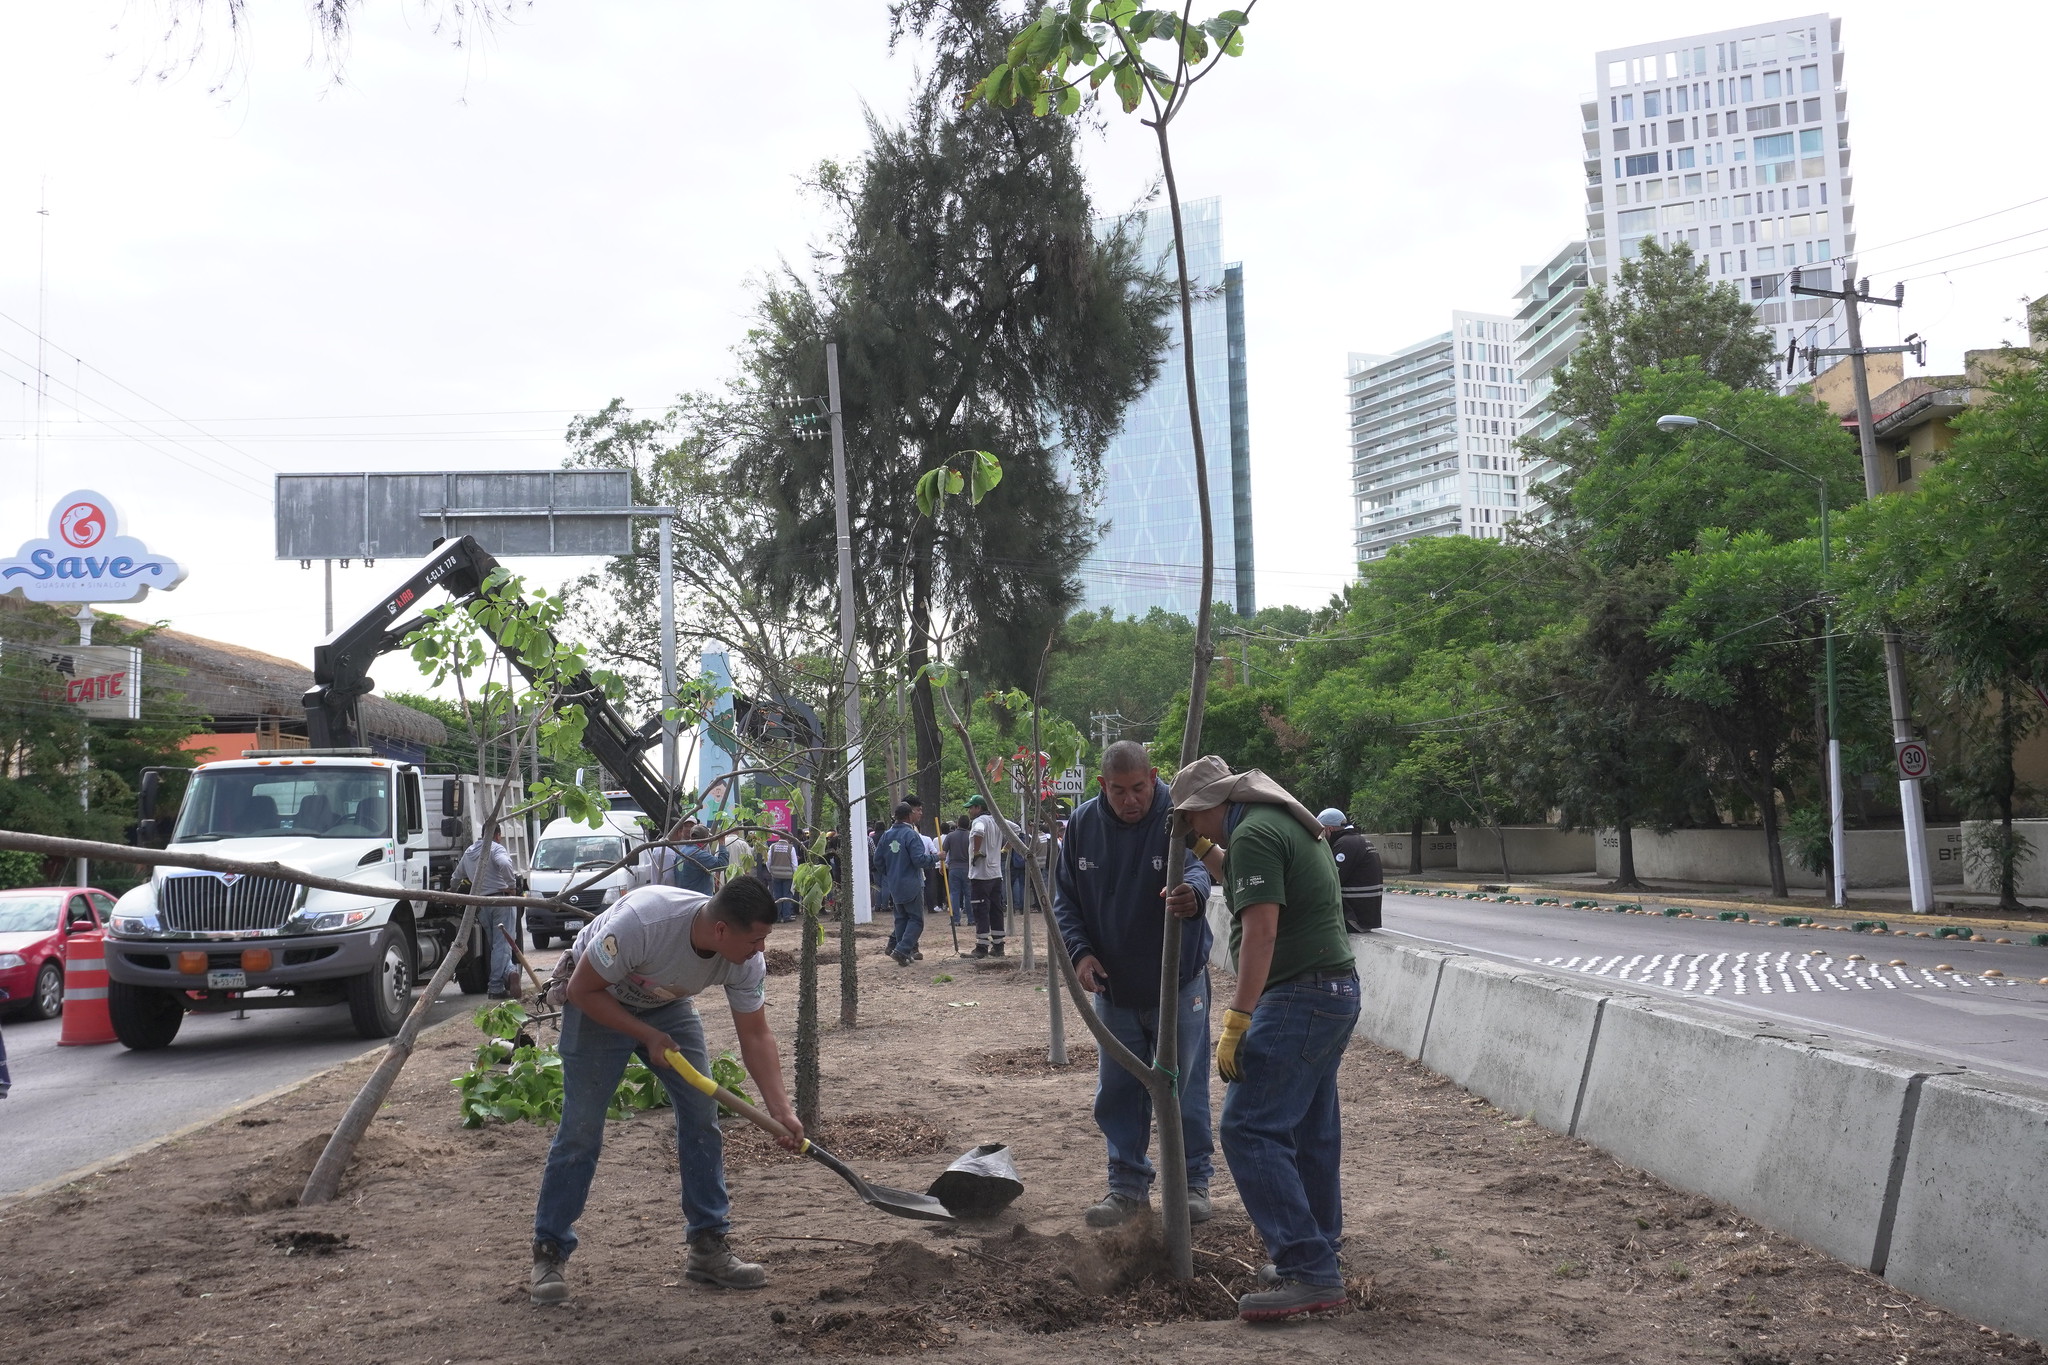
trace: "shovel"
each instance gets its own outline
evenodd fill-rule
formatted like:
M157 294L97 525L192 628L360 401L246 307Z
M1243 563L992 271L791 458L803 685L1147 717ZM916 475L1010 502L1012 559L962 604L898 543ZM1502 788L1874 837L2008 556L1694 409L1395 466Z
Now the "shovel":
M954 1222L956 1218L936 1197L868 1183L837 1157L808 1139L801 1139L800 1152L820 1162L851 1185L865 1203L887 1214L914 1220ZM774 1137L782 1139L791 1135L781 1123L702 1074L679 1051L666 1051L663 1061L690 1085Z

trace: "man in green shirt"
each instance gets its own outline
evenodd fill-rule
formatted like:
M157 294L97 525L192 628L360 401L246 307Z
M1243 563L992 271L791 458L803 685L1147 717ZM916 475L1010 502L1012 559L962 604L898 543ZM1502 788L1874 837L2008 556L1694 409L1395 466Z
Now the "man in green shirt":
M1281 786L1257 770L1233 774L1222 760L1210 755L1183 768L1171 785L1174 812L1188 832L1192 848L1226 887L1238 984L1217 1043L1216 1072L1229 1083L1220 1124L1221 1145L1246 1210L1273 1260L1259 1275L1269 1287L1240 1298L1241 1318L1268 1321L1341 1308L1347 1303L1337 1252L1342 1240L1341 1137L1335 1074L1360 1013L1359 985L1343 917L1340 882L1314 816ZM1189 912L1194 893L1181 886L1168 901L1177 914Z

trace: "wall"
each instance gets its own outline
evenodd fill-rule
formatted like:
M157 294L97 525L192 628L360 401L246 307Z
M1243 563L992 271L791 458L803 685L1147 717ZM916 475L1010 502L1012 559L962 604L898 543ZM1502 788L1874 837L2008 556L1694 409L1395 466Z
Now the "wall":
M1633 839L1636 871L1643 879L1700 882L1755 887L1770 885L1765 839L1760 829L1677 830L1664 836L1637 831ZM1903 886L1908 882L1902 832L1887 830L1849 830L1845 836L1849 887ZM1930 872L1934 883L1962 883L1961 835L1959 826L1930 826L1927 831ZM1618 875L1619 839L1614 830L1601 830L1596 838L1597 873L1610 878ZM1786 852L1786 877L1789 887L1820 889L1825 879L1800 867Z
M1963 1075L1959 1067L1875 1047L1780 1036L1766 1023L1448 952L1415 948L1375 935L1353 937L1363 989L1359 1034L1415 1059L1500 1107L1597 1146L1680 1189L1723 1200L1765 1224L1995 1328L2040 1338L2048 1332L2048 1184L2048 1093Z
M1540 874L1591 872L1595 870L1594 835L1587 831L1562 831L1549 826L1507 827L1500 832L1506 844L1509 877L1519 877ZM1457 832L1457 867L1461 870L1501 877L1501 844L1491 827L1460 827Z
M2017 893L2023 897L2048 896L2048 820L2014 820L2014 832L2030 846L2033 856L2021 862L2015 879ZM1996 895L1999 889L1996 863L1975 870L1964 863L1964 886L1967 891ZM1998 829L1998 821L1965 821L1961 827L1965 834L1980 828L1992 833Z
M1411 835L1407 832L1377 834L1369 836L1380 854L1385 875L1392 878L1409 873L1411 866ZM1425 833L1422 837L1423 857L1422 865L1425 869L1458 866L1458 835L1442 835Z

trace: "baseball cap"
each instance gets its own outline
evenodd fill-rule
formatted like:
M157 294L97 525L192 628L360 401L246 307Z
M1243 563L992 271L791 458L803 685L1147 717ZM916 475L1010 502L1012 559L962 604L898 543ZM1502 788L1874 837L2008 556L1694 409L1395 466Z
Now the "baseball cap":
M1317 821L1327 828L1340 828L1347 822L1344 812L1335 808L1327 808L1318 813Z
M965 806L969 808L986 808L986 799L979 794L973 794L965 801Z

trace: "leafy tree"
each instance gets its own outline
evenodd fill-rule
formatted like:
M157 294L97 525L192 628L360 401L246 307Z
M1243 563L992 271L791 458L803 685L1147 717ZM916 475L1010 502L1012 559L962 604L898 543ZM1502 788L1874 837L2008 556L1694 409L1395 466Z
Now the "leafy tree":
M1077 725L1092 728L1091 717L1099 713L1123 716L1127 734L1146 735L1156 729L1187 684L1187 663L1194 639L1194 624L1184 617L1154 606L1143 618L1118 619L1112 610L1077 612L1067 620L1049 664L1045 692L1047 707Z
M1931 666L1962 738L1955 768L1942 779L1972 815L1997 820L1997 829L1965 853L1994 866L2004 908L2017 908L2017 870L2032 853L2012 825L2028 793L2015 770L2014 751L2040 725L2048 698L2048 370L2043 352L2017 352L1988 379L1986 401L1956 419L1957 439L1946 456L1919 478L1917 490L1875 500L1845 519L1844 599L1850 618L1872 629L1897 629L1917 656Z
M1677 595L1651 631L1652 640L1674 651L1674 660L1656 677L1659 687L1686 704L1686 719L1715 748L1711 770L1743 795L1759 814L1765 839L1772 896L1788 896L1777 798L1791 786L1787 769L1804 740L1810 752L1819 746L1812 730L1826 595L1816 540L1776 541L1761 530L1732 535L1721 531L1703 532L1698 547L1675 558Z
M1044 641L1075 600L1074 572L1095 537L1065 470L1089 488L1125 408L1155 376L1163 298L1124 226L1099 229L1070 127L995 109L960 110L953 73L966 52L999 53L998 32L970 24L922 87L902 125L869 118L871 149L851 167L820 166L815 183L837 215L828 258L809 278L787 270L768 287L743 358L742 404L819 391L826 338L839 340L858 611L870 655L889 655L900 630L913 687L918 793L937 806L941 744L927 666L940 650L990 682L1030 682ZM766 527L748 559L771 610L823 618L836 585L829 448L757 419L741 435L732 477L766 504ZM914 490L919 478L965 448L1000 451L1003 479L976 517L920 517Z
M1682 242L1667 248L1645 239L1636 255L1621 262L1613 282L1588 291L1582 306L1583 339L1556 375L1553 410L1593 432L1605 427L1617 411L1621 397L1642 387L1649 372L1691 359L1706 376L1733 390L1771 386L1773 349L1770 334L1758 325L1755 312L1731 283L1711 281L1707 263Z
M1614 889L1642 889L1635 865L1633 835L1640 828L1663 833L1702 811L1712 815L1702 775L1671 699L1651 684L1669 657L1647 635L1669 601L1670 574L1666 565L1630 566L1606 575L1587 575L1577 584L1578 610L1573 619L1498 657L1490 685L1508 701L1497 749L1509 785L1528 806L1557 809L1563 828L1616 830L1618 863Z

